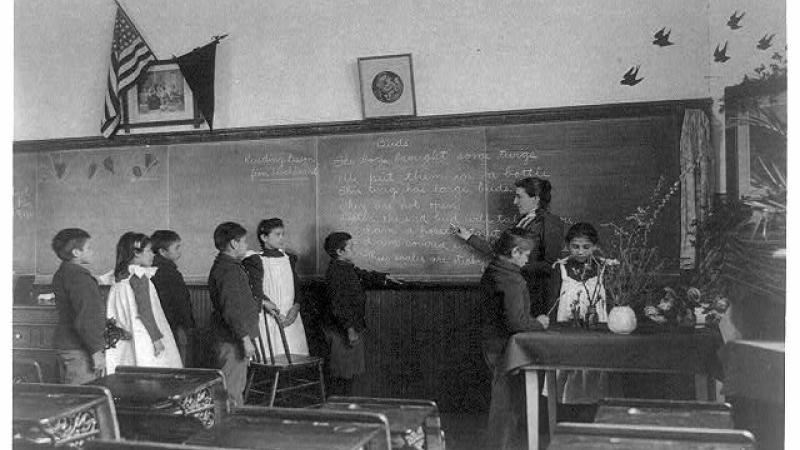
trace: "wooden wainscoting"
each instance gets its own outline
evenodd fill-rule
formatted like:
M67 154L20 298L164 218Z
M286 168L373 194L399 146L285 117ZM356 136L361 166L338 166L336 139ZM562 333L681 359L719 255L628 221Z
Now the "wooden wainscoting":
M366 337L366 371L355 387L357 395L428 399L436 401L443 412L488 410L490 390L490 375L482 358L480 346L480 316L478 310L480 295L477 285L414 284L397 288L368 291L366 318L369 331ZM51 366L55 356L53 337L58 316L54 307L15 306L13 324L15 336L14 345L15 355L45 359L41 364ZM302 292L305 301L301 311L312 354L325 355L325 344L320 324L325 298L323 284L317 280L303 283ZM206 285L191 285L190 289L197 328L193 334L199 350L197 362L209 357L201 351L208 348L208 329L212 307ZM40 291L47 291L46 287L36 287Z

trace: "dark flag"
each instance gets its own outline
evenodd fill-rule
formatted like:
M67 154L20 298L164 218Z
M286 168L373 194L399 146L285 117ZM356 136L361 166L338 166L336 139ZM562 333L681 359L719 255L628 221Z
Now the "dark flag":
M177 62L182 73L186 81L194 94L197 104L209 127L213 131L214 103L215 54L218 39L177 58Z

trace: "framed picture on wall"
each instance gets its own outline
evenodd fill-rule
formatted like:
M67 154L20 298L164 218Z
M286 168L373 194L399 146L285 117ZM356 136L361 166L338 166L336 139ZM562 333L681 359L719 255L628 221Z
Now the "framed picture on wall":
M360 85L363 115L365 119L385 117L408 116L416 116L416 110L412 59L411 54L399 54L397 55L379 56L358 58L359 79Z
M135 86L131 86L123 97L125 113L123 117L122 127L127 130L131 128L191 124L198 128L202 120L192 92L185 80L177 64L172 62L160 61L150 65L145 73L141 75Z

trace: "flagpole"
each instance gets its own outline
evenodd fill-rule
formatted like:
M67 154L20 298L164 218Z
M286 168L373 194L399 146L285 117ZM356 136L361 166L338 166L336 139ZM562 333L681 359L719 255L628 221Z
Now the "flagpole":
M129 17L124 9L118 0L114 0L116 4L124 16L128 21L134 29L142 38L142 40L146 46L157 60L159 59L148 43L144 36L136 26L133 20Z

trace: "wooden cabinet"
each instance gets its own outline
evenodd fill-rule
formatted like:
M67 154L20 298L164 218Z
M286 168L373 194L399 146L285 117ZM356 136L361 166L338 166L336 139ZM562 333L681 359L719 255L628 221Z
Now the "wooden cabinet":
M61 371L60 362L55 351L55 333L58 321L56 309L51 306L16 306L13 308L12 335L13 361L33 360L41 367L43 382L56 383L61 382Z

